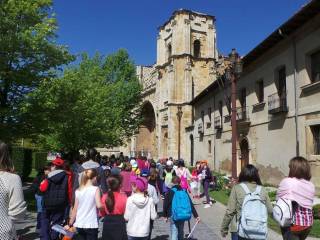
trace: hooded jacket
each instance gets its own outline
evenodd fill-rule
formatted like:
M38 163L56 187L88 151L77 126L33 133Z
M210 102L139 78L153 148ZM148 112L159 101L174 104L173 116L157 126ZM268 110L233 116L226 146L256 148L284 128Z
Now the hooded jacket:
M55 170L51 172L50 172L47 179L42 182L40 186L40 191L44 192L44 207L48 210L64 210L68 204L68 176L65 171L61 170Z
M153 199L140 193L135 193L129 197L127 201L124 217L128 222L127 227L127 232L128 236L135 237L146 237L149 235L150 227L150 220L155 220L157 216Z

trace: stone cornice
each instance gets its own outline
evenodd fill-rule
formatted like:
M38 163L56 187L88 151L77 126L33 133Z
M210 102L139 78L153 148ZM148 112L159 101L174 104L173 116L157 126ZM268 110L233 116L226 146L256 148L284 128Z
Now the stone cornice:
M154 67L157 69L162 69L171 64L171 60L173 59L177 59L182 58L190 57L192 61L216 61L215 58L210 58L212 57L207 58L201 57L195 58L193 55L185 53L186 54L172 55L167 62L161 65L158 65Z

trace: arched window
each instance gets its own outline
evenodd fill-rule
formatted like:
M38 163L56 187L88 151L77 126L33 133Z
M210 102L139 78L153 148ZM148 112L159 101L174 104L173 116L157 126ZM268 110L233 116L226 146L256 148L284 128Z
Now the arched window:
M199 40L195 40L193 44L194 56L195 58L199 58L200 56L200 42Z
M172 48L171 44L168 44L167 49L168 57L168 61L171 56L172 54Z

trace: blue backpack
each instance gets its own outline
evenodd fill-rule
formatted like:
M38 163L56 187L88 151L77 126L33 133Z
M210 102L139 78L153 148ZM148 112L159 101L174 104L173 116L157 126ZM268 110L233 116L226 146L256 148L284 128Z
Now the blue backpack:
M192 213L191 202L189 197L186 191L184 190L177 190L176 188L172 188L172 189L174 192L174 196L172 202L172 220L175 221L186 221L191 219Z

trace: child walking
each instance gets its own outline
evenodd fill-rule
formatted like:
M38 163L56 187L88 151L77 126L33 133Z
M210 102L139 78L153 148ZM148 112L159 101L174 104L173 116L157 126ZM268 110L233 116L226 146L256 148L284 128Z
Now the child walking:
M172 179L173 186L165 197L164 203L163 214L167 221L170 219L171 240L184 240L184 222L190 220L192 214L196 219L198 223L201 219L199 218L196 210L186 190L182 189L181 184L181 180L178 176L174 176Z
M102 207L100 199L101 199L99 187L93 185L96 183L97 171L96 169L86 169L83 173L81 177L80 186L75 193L75 203L72 211L70 220L69 225L65 226L65 229L69 230L72 226L76 227L78 234L79 238L85 240L98 240L98 221L97 208L101 209Z
M148 184L146 179L141 177L133 177L132 180L132 186L133 194L128 198L125 211L124 218L128 221L127 226L127 232L129 240L147 240L149 236L150 228L150 220L155 220L157 216L156 210L155 209L155 205L152 198L147 196Z
M105 216L103 226L102 239L107 240L127 240L126 224L125 223L124 214L126 207L127 197L125 193L120 193L121 183L121 178L117 177L109 177L107 180L108 192L102 196L101 203L102 201L103 208L101 212L101 216Z

